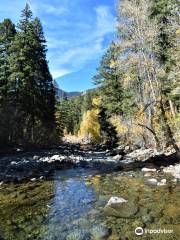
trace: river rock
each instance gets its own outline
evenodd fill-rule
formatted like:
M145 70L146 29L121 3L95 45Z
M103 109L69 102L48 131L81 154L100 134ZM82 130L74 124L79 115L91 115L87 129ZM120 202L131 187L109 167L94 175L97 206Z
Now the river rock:
M127 163L127 165L135 162L135 160L131 159L125 159L121 161L121 163L126 165Z
M108 202L107 205L108 206L110 206L114 204L120 204L125 202L129 202L125 199L120 197L111 197Z
M104 211L107 216L111 216L123 218L131 218L135 216L135 215L138 211L138 207L135 201L131 200L132 201L127 201L126 199L117 197L111 197L106 206L104 207Z
M9 164L14 165L19 164L15 161L13 161Z
M158 181L157 186L165 186L166 184L159 182Z
M44 162L49 162L50 158L48 157L43 157L38 160Z
M31 178L32 183L33 182L36 181L36 178Z
M157 186L165 186L167 181L166 179L162 179L161 181L157 183Z
M151 174L148 172L144 174L144 177L151 177Z
M177 179L175 177L172 181L173 183L177 183Z
M152 223L153 223L154 219L151 215L145 215L141 217L143 218L142 219L143 223L147 224Z
M125 146L124 150L124 154L125 152L126 154L130 152L131 151L130 146Z
M89 233L85 232L87 231L80 230L76 229L78 230L75 230L67 235L66 240L83 240L87 239L85 240L90 240L90 236Z
M175 166L171 165L169 167L165 167L163 170L164 173L168 173L175 177L176 179L180 179L180 164L176 164Z
M156 172L156 169L154 168L142 168L141 171L144 172Z
M16 152L22 152L24 150L22 148L18 148L17 147Z
M94 238L92 239L102 240L106 239L110 236L112 231L111 230L106 228L103 226L100 225L98 226L93 227L91 231L91 236Z
M112 159L116 161L119 161L123 158L122 155L118 155L120 154L113 156Z
M138 161L145 161L151 157L153 157L160 154L161 153L157 152L157 150L149 148L150 149L138 149L126 155L126 157L134 159Z
M50 161L61 161L62 159L60 155L54 155L50 157Z
M162 183L166 184L167 180L166 179L162 179L161 182Z
M157 179L153 178L149 179L147 179L147 182L152 185L157 185L158 181Z

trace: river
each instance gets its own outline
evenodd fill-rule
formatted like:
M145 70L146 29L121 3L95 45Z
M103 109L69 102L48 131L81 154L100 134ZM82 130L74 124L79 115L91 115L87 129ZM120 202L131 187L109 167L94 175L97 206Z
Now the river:
M163 186L155 186L147 182L147 175L138 170L126 172L114 172L103 174L96 170L79 167L70 169L55 171L53 176L50 179L17 183L2 184L0 187L0 237L1 240L66 240L113 240L140 239L135 233L135 230L138 226L144 229L165 229L174 231L170 233L144 233L141 237L141 239L155 239L161 240L180 239L180 184L173 182L173 178L160 172L150 173L151 177L155 177L160 180L166 178L167 184ZM105 211L105 207L108 201L113 196L122 197L134 204L123 209L123 216L118 216L117 212Z

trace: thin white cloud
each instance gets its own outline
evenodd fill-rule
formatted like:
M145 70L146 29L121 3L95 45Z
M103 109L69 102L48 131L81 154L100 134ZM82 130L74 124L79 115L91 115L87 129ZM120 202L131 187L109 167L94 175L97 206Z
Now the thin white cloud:
M113 32L114 32L114 29L115 17L112 15L108 6L106 6L102 5L104 6L99 6L96 8L95 9L97 16L97 35L102 36L103 36L108 33Z
M61 68L56 69L52 68L51 71L51 73L54 79L65 75L72 72L73 71L71 71L67 69L59 69Z
M70 49L62 53L61 51L56 55L60 57L53 60L60 66L65 65L71 63L71 65L73 68L77 68L81 67L88 61L94 59L96 59L98 54L102 53L104 49L103 48L101 44L102 39L101 41L97 41L89 44L90 45L85 46L85 45L79 47L73 48Z
M68 9L62 6L57 6L49 4L41 4L41 7L46 13L56 15L60 15L65 14L69 12Z
M106 47L104 44L107 34L112 34L115 30L115 19L111 11L111 6L94 4L95 8L90 8L81 0L50 0L8 0L0 0L0 15L2 19L9 16L16 24L19 19L22 11L27 1L29 3L34 14L34 16L38 16L41 20L43 24L45 34L47 39L48 53L48 58L50 66L50 69L54 77L62 76L73 71L77 71L85 66L89 61L97 59L102 55Z
M57 49L63 46L64 48L66 46L67 47L69 42L64 40L62 40L52 37L48 37L46 38L47 42L48 49Z
M65 47L59 45L60 49L56 52L56 56L52 56L53 60L53 64L60 68L64 67L69 64L72 71L76 71L85 66L88 61L94 60L98 58L102 55L105 50L103 43L106 35L115 32L115 19L108 6L100 6L96 8L95 7L96 19L94 26L86 25L87 31L80 32L78 37L73 43L73 39L68 45L68 48L63 48Z

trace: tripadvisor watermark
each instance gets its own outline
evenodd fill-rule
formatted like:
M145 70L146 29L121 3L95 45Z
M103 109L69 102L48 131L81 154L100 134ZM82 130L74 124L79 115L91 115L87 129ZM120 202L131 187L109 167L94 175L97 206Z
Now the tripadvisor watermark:
M142 227L138 227L135 229L135 233L137 236L141 236L145 234L172 234L173 232L173 230L171 229L145 229L147 228L143 229Z

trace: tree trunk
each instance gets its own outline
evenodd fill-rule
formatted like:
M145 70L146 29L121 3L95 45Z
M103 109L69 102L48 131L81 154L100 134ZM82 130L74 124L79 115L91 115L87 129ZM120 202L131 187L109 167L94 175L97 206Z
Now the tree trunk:
M31 131L31 142L34 143L34 131L35 121L34 116L32 116L32 120Z
M175 112L172 100L169 100L169 103L171 111L173 118L175 118Z
M167 146L168 146L172 145L176 152L179 152L179 149L176 143L174 137L173 139L173 134L169 125L167 117L165 111L163 104L162 98L161 97L160 104L160 108L162 116L162 118L164 125L164 135L166 139Z
M133 124L144 128L145 128L152 133L156 142L156 146L158 150L160 147L160 143L158 138L155 132L156 131L154 131L149 127L145 125L141 124Z

